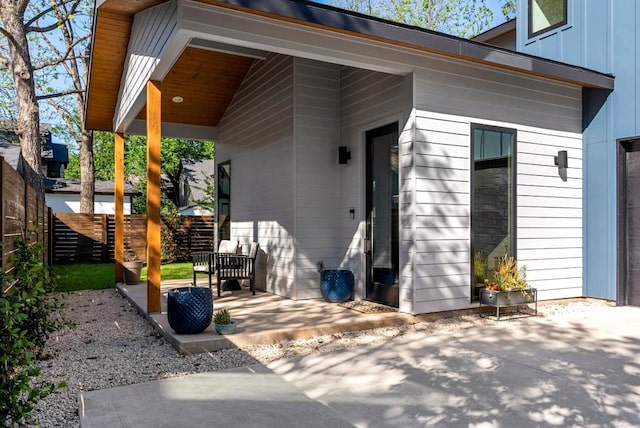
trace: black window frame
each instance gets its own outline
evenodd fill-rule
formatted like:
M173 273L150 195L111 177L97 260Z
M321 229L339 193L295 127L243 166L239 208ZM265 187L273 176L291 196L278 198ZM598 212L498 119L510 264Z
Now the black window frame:
M474 257L475 253L473 225L474 207L474 190L475 152L474 142L476 130L485 130L513 134L513 140L511 146L511 157L512 167L510 172L512 185L511 192L511 207L513 219L510 232L511 236L510 249L510 256L517 258L517 155L517 129L475 123L471 123L471 130L469 150L470 152L470 173L469 177L470 187L470 216L469 220L470 236L470 283L472 290L475 282L474 273ZM482 164L486 166L494 165L502 162L502 159L488 159L486 160L481 160ZM474 301L473 293L471 293L471 300Z
M530 39L545 33L563 26L568 23L568 0L558 0L563 2L563 19L562 21L539 30L535 32L532 32L533 22L532 7L532 3L536 0L528 0L528 7L527 11L528 19L528 38Z

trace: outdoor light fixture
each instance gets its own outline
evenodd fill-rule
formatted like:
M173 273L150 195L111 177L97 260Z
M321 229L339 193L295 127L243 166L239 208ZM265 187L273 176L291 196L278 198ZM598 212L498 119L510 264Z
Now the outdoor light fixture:
M338 163L342 165L342 164L346 165L351 158L351 154L347 146L339 146L338 157Z
M561 179L566 182L567 181L568 155L566 150L561 150L563 151L558 151L557 156L554 157L554 162L556 166L557 164L558 169L558 173Z
M568 155L566 150L561 150L563 151L558 151L557 156L554 157L554 160L556 166L557 164L559 170L560 169L567 168L568 166Z
M178 104L183 102L184 100L184 98L180 96L174 96L172 99L173 102Z

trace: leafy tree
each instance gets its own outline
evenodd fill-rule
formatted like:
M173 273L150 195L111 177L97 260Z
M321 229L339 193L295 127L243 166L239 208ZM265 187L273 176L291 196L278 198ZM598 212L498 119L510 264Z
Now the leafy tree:
M471 37L490 27L493 19L493 12L486 6L486 0L353 0L332 0L327 3L343 8L391 20L463 37Z
M178 189L181 164L181 159L213 159L214 153L214 146L212 142L193 140L187 140L171 138L163 138L161 145L161 171L170 182L174 189ZM146 137L140 136L126 136L125 141L125 175L143 195L134 199L134 212L146 212ZM114 138L112 133L106 132L96 132L94 138L94 155L96 179L105 180L113 180L115 176L114 161ZM65 178L79 178L79 156L71 153L68 167L65 171ZM164 193L162 202L166 212L170 206L178 206L177 195L168 195Z
M504 0L501 10L504 16L507 20L515 18L517 9L517 0Z
M92 13L91 0L0 0L0 94L2 98L0 105L0 117L11 121L20 140L23 163L20 171L27 181L43 196L41 162L40 120L44 117L39 101L48 103L56 117L55 122L62 122L64 133L71 136L78 143L82 156L83 179L81 209L87 212L93 212L93 167L91 155L91 133L82 129L85 82L88 69L90 31Z

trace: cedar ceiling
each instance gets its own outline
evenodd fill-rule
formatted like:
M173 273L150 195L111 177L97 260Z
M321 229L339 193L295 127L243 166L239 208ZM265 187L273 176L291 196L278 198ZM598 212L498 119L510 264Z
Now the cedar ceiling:
M162 122L216 127L254 59L250 58L190 47L187 47L161 84L162 94ZM94 39L89 87L86 110L86 127L90 129L112 131L122 75L125 65L127 48L134 16L138 12L165 2L167 0L106 0L96 11ZM171 101L174 96L180 96L185 100L178 104ZM136 118L145 119L147 109L143 108Z
M162 96L162 122L166 122L205 126L217 126L226 109L249 69L253 59L229 54L191 47L187 47L183 52L173 67L162 82L161 86ZM146 119L146 108L143 108L136 119ZM171 102L174 96L183 97L183 102L179 103Z

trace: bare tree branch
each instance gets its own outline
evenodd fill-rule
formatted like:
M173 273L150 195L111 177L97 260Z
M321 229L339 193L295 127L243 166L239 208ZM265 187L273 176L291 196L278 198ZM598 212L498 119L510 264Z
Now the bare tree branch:
M74 0L74 3L70 10L63 17L52 24L44 27L37 27L29 25L26 26L26 31L29 32L44 33L52 31L58 28L61 24L69 19L74 14L76 9L80 2L80 0ZM47 10L47 13L54 11L57 11L56 7L61 6L69 2L69 0L53 6ZM42 13L37 15L41 17ZM32 19L30 22L34 20Z
M85 91L83 90L78 90L72 89L74 90L68 90L55 93L45 94L36 96L37 100L44 100L53 98L57 98L68 95L81 93Z

